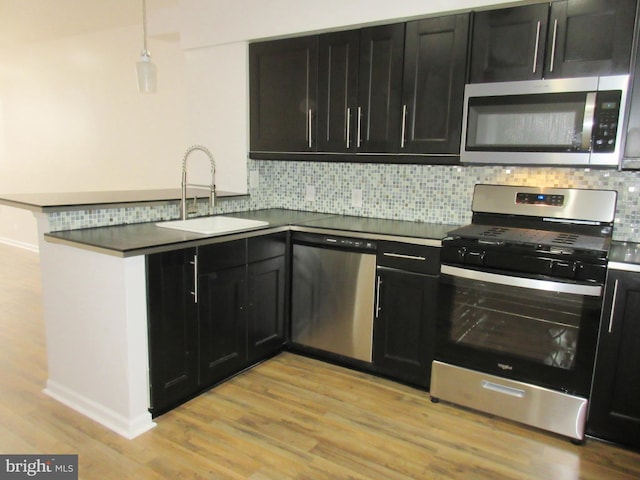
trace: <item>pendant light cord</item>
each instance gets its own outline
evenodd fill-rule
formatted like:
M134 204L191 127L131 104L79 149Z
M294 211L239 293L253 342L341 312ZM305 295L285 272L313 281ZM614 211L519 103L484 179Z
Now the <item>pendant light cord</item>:
M148 55L149 53L147 49L147 35L146 14L146 0L142 0L143 25L143 54L147 54Z

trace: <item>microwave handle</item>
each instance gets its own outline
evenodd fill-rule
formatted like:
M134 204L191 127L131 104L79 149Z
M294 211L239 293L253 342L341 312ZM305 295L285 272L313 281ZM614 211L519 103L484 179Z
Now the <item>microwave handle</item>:
M586 95L585 107L584 112L582 134L582 140L581 151L587 152L591 150L592 131L593 132L595 118L596 92L588 92Z

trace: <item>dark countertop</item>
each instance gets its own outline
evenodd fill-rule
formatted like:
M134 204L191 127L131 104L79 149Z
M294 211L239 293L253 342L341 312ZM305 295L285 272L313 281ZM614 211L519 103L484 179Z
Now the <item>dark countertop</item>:
M640 272L640 244L631 242L613 242L609 254L609 262L608 267L612 269Z
M133 204L139 204L172 201L178 201L181 197L181 188L169 189L116 191L77 192L53 193L7 194L0 194L0 204L33 211L47 213L82 209L115 208L121 206L129 206ZM247 194L217 191L216 198L221 199L247 196ZM208 196L206 190L198 189L188 189L188 198L198 197L203 198Z
M50 242L64 244L120 257L129 257L190 247L279 231L292 230L309 230L343 232L347 236L364 236L376 239L386 239L438 245L447 232L458 226L406 221L356 217L281 209L269 209L234 213L223 215L234 217L267 221L269 225L259 229L223 235L207 235L156 227L155 222L53 232L45 234L45 239Z

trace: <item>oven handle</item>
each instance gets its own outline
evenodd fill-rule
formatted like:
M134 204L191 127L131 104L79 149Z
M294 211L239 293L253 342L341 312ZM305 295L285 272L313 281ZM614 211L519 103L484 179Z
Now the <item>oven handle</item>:
M558 292L570 294L597 297L602 295L602 286L581 285L533 279L521 277L497 274L468 269L446 265L441 265L441 273L457 277L509 286L520 287L538 290Z

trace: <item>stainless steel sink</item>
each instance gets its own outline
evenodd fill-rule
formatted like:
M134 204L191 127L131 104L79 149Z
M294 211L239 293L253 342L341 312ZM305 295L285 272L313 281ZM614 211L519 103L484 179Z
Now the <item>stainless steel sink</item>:
M249 230L263 227L268 225L268 222L241 218L220 216L211 216L207 217L201 217L184 220L179 220L155 223L159 227L210 235L218 235Z

